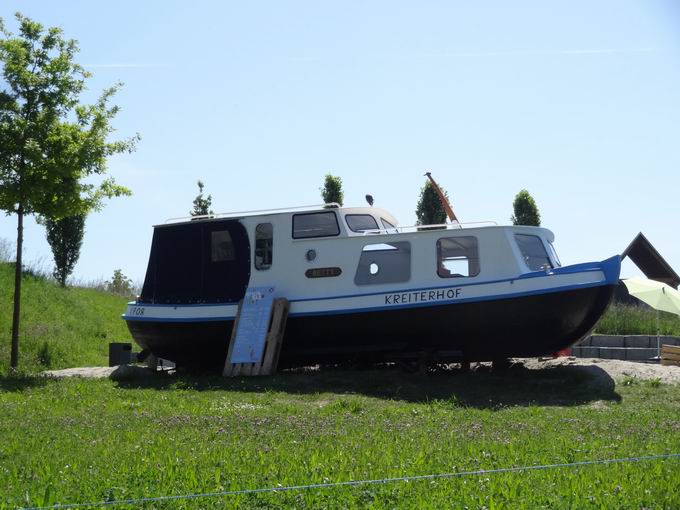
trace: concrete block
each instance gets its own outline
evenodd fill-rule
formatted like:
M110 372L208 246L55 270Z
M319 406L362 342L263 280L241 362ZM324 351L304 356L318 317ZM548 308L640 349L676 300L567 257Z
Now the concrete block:
M626 360L626 349L619 347L603 347L599 349L599 357L602 359L607 359Z
M579 348L579 353L574 355L578 357L585 358L600 358L600 348L598 347L583 346Z
M625 335L624 346L628 348L648 348L652 346L650 342L650 337L646 335L631 335L626 337Z
M596 347L606 347L610 348L619 347L624 347L624 336L612 335L593 335L591 339L591 346Z
M626 348L626 359L629 361L647 361L651 358L657 355L657 348Z
M675 336L671 336L663 335L661 336L660 337L660 341L661 345L671 345L680 346L680 337ZM654 342L654 346L656 346L656 337L653 337Z
M592 345L591 342L591 340L592 336L588 336L584 338L579 342L579 343L574 346L584 346L588 347Z

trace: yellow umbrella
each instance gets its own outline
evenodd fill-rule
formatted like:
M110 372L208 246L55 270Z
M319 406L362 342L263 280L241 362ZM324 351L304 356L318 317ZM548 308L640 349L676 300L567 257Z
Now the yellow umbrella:
M656 310L664 311L680 315L680 292L679 292L666 284L652 280L641 278L630 278L622 280L628 290L629 294L644 302Z
M629 294L642 301L657 310L657 355L656 360L660 359L660 352L659 319L658 311L666 311L680 316L680 292L665 284L657 281L643 278L629 278L622 280L628 290Z

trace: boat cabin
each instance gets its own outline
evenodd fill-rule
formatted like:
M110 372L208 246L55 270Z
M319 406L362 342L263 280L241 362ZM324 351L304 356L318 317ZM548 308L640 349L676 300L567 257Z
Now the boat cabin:
M249 286L275 286L277 295L299 299L349 295L383 293L391 290L454 286L516 278L531 272L544 272L561 265L553 246L554 234L545 228L518 226L498 226L492 223L474 224L451 224L402 227L388 211L375 207L341 207L327 204L307 208L248 212L181 219L155 226L149 262L139 304L183 304L238 303Z

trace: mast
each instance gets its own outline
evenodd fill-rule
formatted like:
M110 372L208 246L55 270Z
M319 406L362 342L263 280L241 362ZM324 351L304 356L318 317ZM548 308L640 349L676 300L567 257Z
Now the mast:
M459 223L459 221L455 215L448 200L432 176L430 172L426 172L425 174L428 178L432 184L447 215L450 221L453 222Z

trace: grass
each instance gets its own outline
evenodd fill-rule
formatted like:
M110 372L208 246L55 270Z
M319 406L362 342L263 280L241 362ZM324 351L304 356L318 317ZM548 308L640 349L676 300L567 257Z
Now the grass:
M24 272L22 283L22 299L20 337L20 367L27 372L76 366L108 365L108 343L116 341L132 341L127 328L120 317L125 308L125 298L97 290L74 287L62 288L39 271ZM7 373L9 364L14 285L14 264L0 263L0 374Z
M624 335L657 335L657 311L645 305L637 306L622 304L612 304L596 326L595 332L599 334ZM667 335L680 336L680 317L671 313L659 312L658 315L660 335Z
M388 368L359 371L329 369L307 373L285 373L269 378L238 379L169 377L123 382L0 377L0 508L95 501L452 472L680 452L680 385L655 384L634 379L617 386L599 368L562 367L540 371L510 370L507 374L438 372L428 376L407 374ZM679 508L680 460L673 460L497 474L458 478L149 503L144 508L569 508Z
M71 287L64 290L37 271L23 275L21 362L25 375L7 376L13 283L13 265L0 265L0 509L175 494L183 494L440 473L680 452L680 386L628 377L616 385L600 368L562 367L535 372L515 369L503 375L487 373L459 374L443 370L427 376L409 375L387 368L364 371L329 369L313 372L290 372L267 378L227 380L219 378L159 377L145 381L54 380L25 374L49 368L106 364L109 341L129 341L129 333L120 317L127 299L96 290ZM145 508L488 508L680 508L680 493L676 489L680 460L472 476L457 478L165 502L146 503ZM656 330L656 314L643 308L612 306L597 330L604 333L650 334ZM662 313L662 334L680 334L680 323Z

